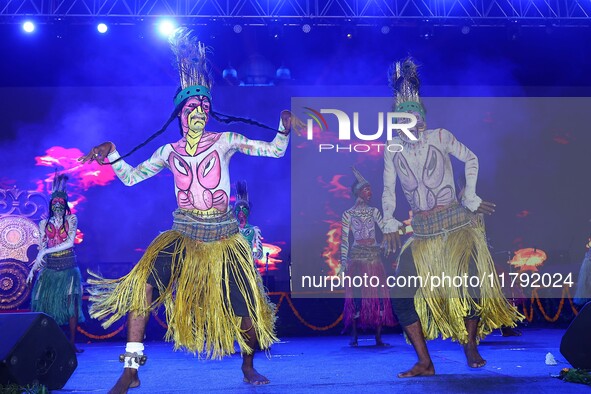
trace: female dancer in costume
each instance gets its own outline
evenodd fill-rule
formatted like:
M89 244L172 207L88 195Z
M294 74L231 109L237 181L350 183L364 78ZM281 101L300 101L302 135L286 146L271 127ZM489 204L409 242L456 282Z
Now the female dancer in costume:
M42 312L54 318L58 325L69 325L70 341L77 353L83 352L75 346L75 336L78 323L85 321L81 306L82 300L81 274L79 270L73 248L78 224L76 215L72 214L68 205L68 197L66 191L67 176L56 173L53 182L53 188L49 205L49 215L48 219L40 221L39 228L42 238L40 249L27 279L27 284L32 282L36 271L41 271L32 289L31 310L35 312Z

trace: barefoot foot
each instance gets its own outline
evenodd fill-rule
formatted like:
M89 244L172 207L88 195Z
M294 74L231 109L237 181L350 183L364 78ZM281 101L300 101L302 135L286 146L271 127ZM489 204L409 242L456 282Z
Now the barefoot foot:
M352 338L349 343L349 346L353 347L357 347L358 345L358 339L356 338Z
M384 342L380 339L376 339L376 346L379 347L389 347L390 345L391 344L387 343Z
M263 385L268 384L271 382L266 377L260 374L252 367L242 367L242 369L244 377L244 382L254 385Z
M467 362L469 367L474 368L480 368L486 365L486 360L482 358L479 352L476 344L469 344L464 345L464 351L466 356Z
M424 363L419 361L410 369L406 371L402 372L397 375L400 378L406 378L418 376L432 376L436 373L433 365L431 361Z
M135 388L140 386L140 382L137 370L132 368L125 368L122 374L116 383L107 394L126 394L129 388Z
M70 343L73 349L76 353L83 353L84 351L84 349L81 349L77 347L75 343L71 342Z
M522 335L522 332L520 330L510 327L501 327L501 332L503 337L520 336Z

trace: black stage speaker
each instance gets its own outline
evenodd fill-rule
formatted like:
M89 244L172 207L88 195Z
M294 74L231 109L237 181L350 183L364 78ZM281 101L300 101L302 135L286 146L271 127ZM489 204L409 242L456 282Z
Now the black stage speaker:
M591 342L589 339L589 333L591 330L591 301L580 310L578 315L571 323L563 336L560 346L560 352L565 358L574 368L583 369L591 369Z
M78 365L75 352L61 329L51 317L42 313L14 313L6 314L0 313L0 384L5 385L12 383L22 386L37 384L42 384L50 390L62 389Z

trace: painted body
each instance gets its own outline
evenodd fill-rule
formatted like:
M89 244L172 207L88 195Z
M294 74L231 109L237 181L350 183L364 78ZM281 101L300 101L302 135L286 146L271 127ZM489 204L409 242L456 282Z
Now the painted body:
M238 152L253 156L281 157L285 154L289 138L279 132L271 142L252 140L234 132L214 133L204 132L198 143L193 156L186 151L187 139L183 138L175 143L165 145L156 150L150 158L134 168L122 160L113 165L113 169L122 182L127 186L131 186L155 175L165 168L169 169L174 175L176 201L179 208L204 212L213 214L224 213L228 210L230 190L229 163L234 153ZM119 158L119 154L115 151L108 156L110 162Z
M382 199L385 221L385 233L397 231L401 224L393 218L396 204L395 186L398 178L405 196L414 213L431 210L437 207L446 206L457 201L450 155L465 163L466 186L462 199L462 204L474 213L479 207L482 201L475 193L478 171L478 160L475 154L459 141L448 131L444 129L422 131L418 142L410 143L399 137L395 137L390 143L404 145L404 150L400 152L384 152L384 190Z

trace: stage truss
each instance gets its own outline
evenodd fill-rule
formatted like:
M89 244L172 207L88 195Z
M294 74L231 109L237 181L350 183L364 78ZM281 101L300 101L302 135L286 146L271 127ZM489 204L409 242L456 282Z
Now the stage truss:
M324 26L341 26L345 24L389 26L423 23L435 25L503 26L512 23L536 26L589 26L591 12L591 0L370 0L154 0L0 0L0 23L20 23L24 17L33 17L43 23L94 23L99 20L115 24L130 24L149 23L165 16L177 18L180 23L207 24L219 23L266 26L270 24Z

